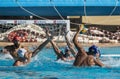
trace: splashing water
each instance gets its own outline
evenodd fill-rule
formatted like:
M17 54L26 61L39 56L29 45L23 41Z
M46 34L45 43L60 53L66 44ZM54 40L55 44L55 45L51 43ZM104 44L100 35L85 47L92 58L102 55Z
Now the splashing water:
M120 77L120 57L101 57L102 62L105 64L110 66L110 68L103 68L95 66L93 67L76 67L72 66L72 63L75 61L68 62L64 62L60 60L58 61L56 61L56 56L52 48L44 48L38 55L33 58L32 59L31 63L30 63L27 65L26 66L14 67L12 65L14 62L14 60L10 59L5 59L4 56L1 56L0 61L0 76L1 78L10 79L18 78L21 79L102 79L119 79ZM115 47L111 48L100 48L102 54L119 54L120 48L120 47ZM113 51L114 49L114 52L110 52ZM112 75L111 77L109 76ZM61 49L63 49L62 47Z

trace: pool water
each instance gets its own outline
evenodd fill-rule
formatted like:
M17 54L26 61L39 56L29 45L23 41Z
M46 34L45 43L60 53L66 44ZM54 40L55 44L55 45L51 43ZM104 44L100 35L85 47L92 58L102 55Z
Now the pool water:
M14 62L14 60L10 59L6 59L3 57L0 58L0 79L120 79L120 57L101 57L101 59L106 59L102 62L105 64L111 66L107 68L102 68L97 66L91 67L76 67L72 66L73 61L69 62L58 61L54 61L56 60L56 56L52 48L44 48L39 54L32 59L31 63L25 66L15 67L12 66L12 65ZM102 54L120 54L120 47L107 47L105 48L100 48ZM87 47L84 48L87 50ZM62 47L61 49L63 49Z

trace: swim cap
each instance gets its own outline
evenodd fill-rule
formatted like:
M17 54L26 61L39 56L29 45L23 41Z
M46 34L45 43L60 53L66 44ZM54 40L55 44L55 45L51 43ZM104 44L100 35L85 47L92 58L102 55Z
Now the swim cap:
M100 50L98 50L98 47L94 45L93 44L90 48L89 46L89 52L91 53L92 51L93 54L100 53Z
M68 52L70 50L68 46L65 47L65 52Z
M25 53L27 52L24 48L20 48L18 51L18 56L20 57L24 57Z

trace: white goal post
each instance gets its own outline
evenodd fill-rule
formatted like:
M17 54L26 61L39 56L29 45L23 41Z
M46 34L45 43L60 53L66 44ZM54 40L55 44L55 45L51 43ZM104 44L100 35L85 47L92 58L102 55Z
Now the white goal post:
M4 27L2 28L7 27L11 27L12 24L12 27L19 25L30 24L34 24L39 26L43 28L46 27L50 29L50 31L54 31L56 35L57 37L58 35L58 37L62 35L63 31L62 27L63 28L67 28L65 30L68 32L69 31L70 33L70 20L0 20L0 27ZM70 34L68 33L68 38L70 38Z

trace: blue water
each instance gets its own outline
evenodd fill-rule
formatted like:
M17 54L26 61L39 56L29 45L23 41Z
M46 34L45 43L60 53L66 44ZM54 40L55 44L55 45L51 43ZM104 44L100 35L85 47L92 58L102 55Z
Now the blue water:
M91 67L76 67L72 66L73 61L69 62L55 61L56 60L56 56L52 48L44 48L36 57L32 59L31 63L25 66L18 67L14 67L11 65L15 62L13 61L15 60L9 59L0 58L0 79L120 79L120 58L118 57L108 57L102 59L106 59L106 61L103 61L103 63L110 66L109 68L102 68L97 66ZM107 48L100 48L102 54L120 54L120 47L109 47ZM84 48L87 50L87 47ZM62 47L61 49L63 49Z

